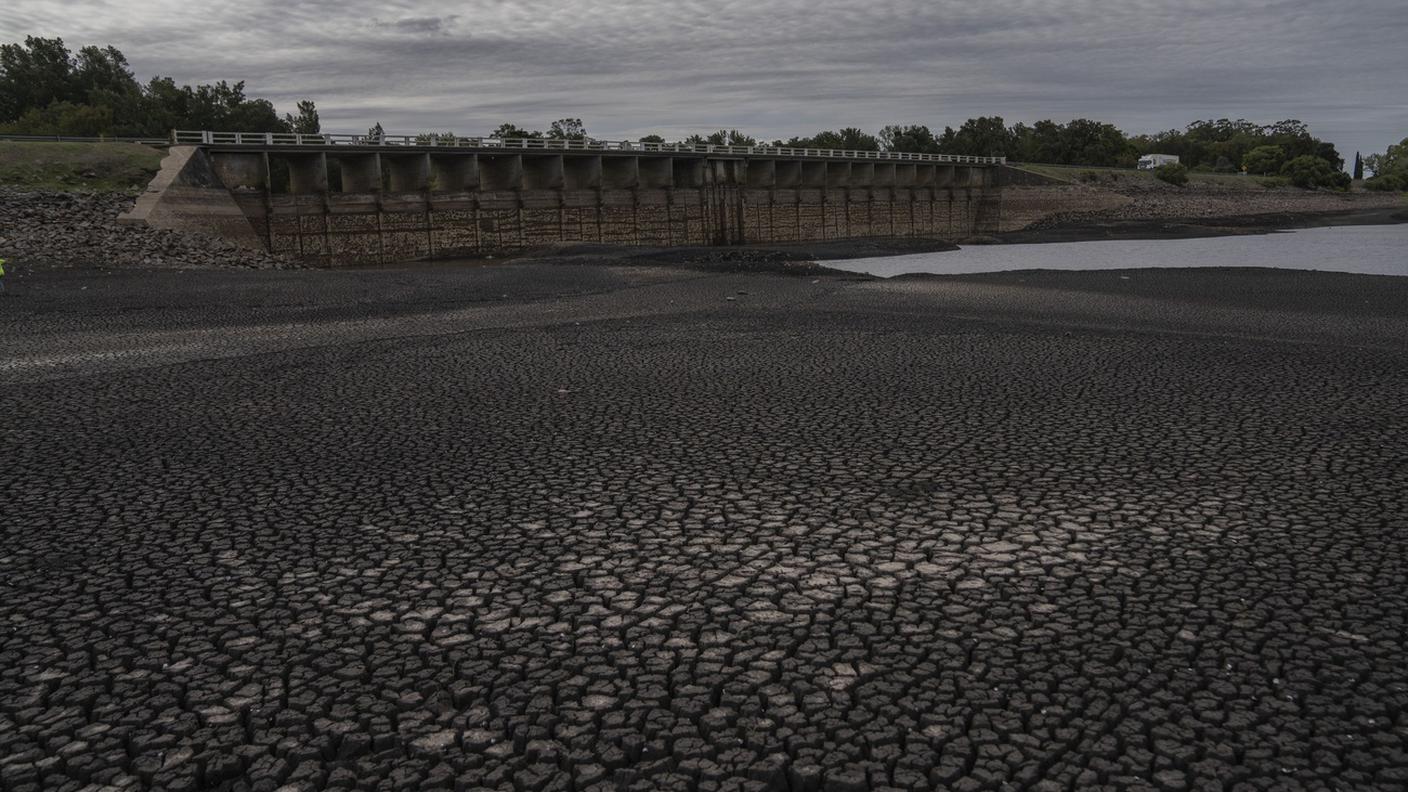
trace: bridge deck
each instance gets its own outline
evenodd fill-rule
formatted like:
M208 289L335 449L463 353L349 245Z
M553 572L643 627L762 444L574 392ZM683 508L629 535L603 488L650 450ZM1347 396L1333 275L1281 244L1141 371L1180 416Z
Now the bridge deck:
M742 158L848 160L956 164L975 166L992 166L1006 163L1006 157L983 157L963 155L762 146L745 146L708 144L530 138L463 137L433 134L368 136L364 135L194 131L178 131L172 133L172 143L204 146L219 150L248 149L268 151L333 151L344 153L395 151L405 153L460 151L467 153L522 153L600 155L725 156Z

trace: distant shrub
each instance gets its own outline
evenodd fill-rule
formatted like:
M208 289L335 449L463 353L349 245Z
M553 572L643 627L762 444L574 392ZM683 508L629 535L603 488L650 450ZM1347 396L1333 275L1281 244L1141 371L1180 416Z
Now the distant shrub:
M1403 191L1408 190L1408 176L1396 174L1386 174L1373 177L1364 182L1365 189L1375 191Z
M1303 155L1286 162L1281 169L1281 174L1287 177L1293 185L1306 189L1324 188L1342 190L1348 189L1351 183L1349 175L1337 169L1325 159L1311 155Z
M1155 178L1170 184L1177 186L1181 186L1186 185L1189 179L1187 167L1179 163L1170 163L1157 167L1154 171Z
M1242 163L1248 172L1255 175L1268 175L1277 173L1285 162L1285 152L1282 147L1275 145L1265 145L1251 149L1243 158Z

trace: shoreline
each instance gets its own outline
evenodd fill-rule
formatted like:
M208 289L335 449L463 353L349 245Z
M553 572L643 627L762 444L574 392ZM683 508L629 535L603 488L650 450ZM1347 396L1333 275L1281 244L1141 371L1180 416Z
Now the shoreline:
M878 277L827 264L860 259L954 251L965 247L1099 241L1170 240L1262 235L1320 227L1408 224L1408 208L1372 208L1313 213L1273 213L1163 220L1120 220L1090 221L962 239L955 242L925 237L896 237L720 247L639 247L587 244L540 248L501 256L420 259L405 263L434 266L487 266L504 263L546 263L567 266L615 265L638 266L678 266L708 272L761 272L802 276L826 276L862 279Z
M1408 206L1298 213L1287 212L1160 219L1109 219L1055 224L1047 228L1031 228L995 234L976 244L1034 244L1110 240L1168 240L1265 234L1310 228L1364 225L1394 225L1408 223Z

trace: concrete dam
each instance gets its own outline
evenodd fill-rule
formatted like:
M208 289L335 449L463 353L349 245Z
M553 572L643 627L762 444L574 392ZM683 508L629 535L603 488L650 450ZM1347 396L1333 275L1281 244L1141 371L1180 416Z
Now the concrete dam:
M911 236L953 240L1018 227L1028 212L1016 206L1005 220L1004 191L1014 172L1001 159L952 155L743 146L532 139L510 140L429 136L378 137L268 133L176 132L161 171L124 221L214 234L234 242L326 265L382 263L416 258L485 255L563 243L657 246L759 244Z

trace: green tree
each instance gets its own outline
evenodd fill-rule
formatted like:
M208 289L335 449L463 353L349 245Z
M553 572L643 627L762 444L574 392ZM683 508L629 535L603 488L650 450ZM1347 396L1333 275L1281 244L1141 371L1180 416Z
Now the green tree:
M60 38L50 39L28 36L23 44L0 44L0 122L15 121L30 110L42 109L57 101L69 101L82 98L75 95L73 74L74 66L72 55Z
M940 149L944 153L978 156L1006 156L1008 151L1012 149L1014 140L1011 132L1004 124L1003 118L998 116L967 119L956 131L948 126L940 139Z
M915 153L938 153L938 140L930 128L924 125L888 125L881 129L878 138L881 146L885 151Z
M1249 173L1257 175L1267 175L1277 173L1286 160L1286 153L1280 146L1272 145L1263 145L1252 149L1245 154L1242 160L1243 167Z
M71 86L74 94L88 104L102 104L101 99L117 95L128 95L140 93L140 88L123 53L111 46L103 47L87 46L80 49L74 62L71 77Z
M1408 137L1400 142L1389 146L1384 154L1372 154L1363 158L1363 166L1374 175L1364 183L1367 189L1400 191L1408 188Z
M1355 181L1364 179L1364 166L1363 161L1360 155L1360 152L1356 151L1355 156L1352 174L1352 177Z
M490 133L489 137L501 139L535 139L543 137L542 133L537 131L532 131L519 127L512 123L504 123Z
M1390 145L1384 154L1372 154L1364 158L1364 166L1376 176L1393 174L1402 171L1408 174L1408 138L1405 138L1397 144Z
M384 140L385 136L385 132L382 124L378 121L366 133L365 137L368 142L378 143Z
M1350 182L1350 177L1326 159L1312 155L1302 155L1285 163L1281 170L1281 174L1288 177L1293 185L1308 189L1319 188L1346 189Z
M319 114L313 100L302 100L297 103L298 114L294 116L286 114L283 120L292 132L303 134L316 134L321 131Z
M783 145L799 148L810 148L835 150L880 151L881 147L880 139L857 128L852 127L834 131L826 130L808 138L794 137Z
M582 141L587 139L586 131L581 118L563 118L551 123L547 137L554 139Z
M699 144L741 146L756 146L757 142L755 138L747 135L736 129L721 129L704 137L693 135L685 141Z
M650 143L661 144L665 143L665 139L661 136L657 134L649 134L640 137L638 140L642 143Z
M1021 162L1064 164L1069 164L1065 157L1063 137L1064 126L1050 120L1036 121L1032 126L1019 123L1008 129L1013 142L1010 151L1006 156Z
M854 127L849 127L838 130L839 144L838 148L845 150L864 151L881 151L881 141L875 136Z

